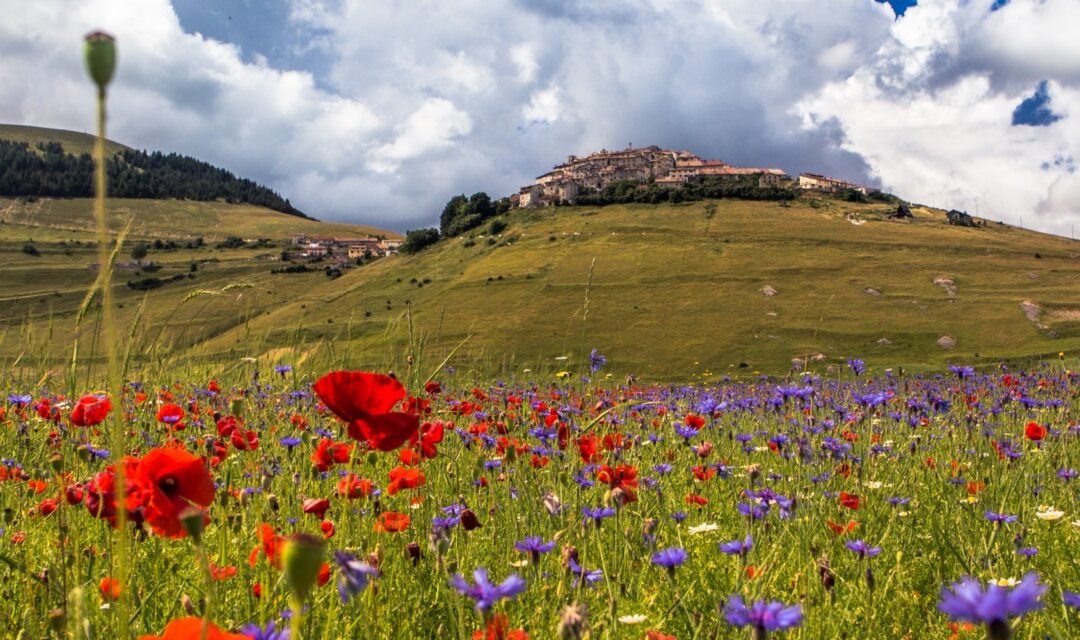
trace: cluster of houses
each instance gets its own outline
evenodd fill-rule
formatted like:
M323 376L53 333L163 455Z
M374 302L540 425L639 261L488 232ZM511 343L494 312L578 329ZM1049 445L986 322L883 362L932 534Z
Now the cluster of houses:
M350 259L380 257L396 254L401 244L401 240L392 240L373 237L365 237L349 238L322 236L313 237L302 234L296 234L291 237L292 254L297 257L312 258L333 256L338 257L346 257Z
M675 151L652 146L636 149L631 146L621 151L602 150L583 157L570 155L566 162L555 167L510 197L512 206L524 208L549 206L558 203L573 203L583 190L600 190L613 183L627 181L676 188L688 182L702 178L737 179L756 178L759 187L778 187L785 186L836 192L854 189L866 194L873 189L846 181L813 174L802 174L795 182L780 169L766 168L735 167L720 160L706 160L689 151Z

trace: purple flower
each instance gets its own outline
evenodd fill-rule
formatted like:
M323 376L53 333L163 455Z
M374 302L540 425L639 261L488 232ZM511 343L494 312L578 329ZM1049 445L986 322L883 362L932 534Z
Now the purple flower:
M597 349L593 348L590 353L590 371L594 373L598 372L607 363L606 357L600 354Z
M986 519L994 523L999 524L1017 522L1018 517L1014 515L1001 514L990 511L986 511L985 514Z
M572 558L568 562L568 567L571 573L575 578L573 584L574 589L578 586L579 581L583 579L586 585L592 585L599 581L603 578L603 573L601 569L593 570L587 570L582 567Z
M282 446L285 446L291 452L292 448L298 445L302 442L301 438L293 436L288 436L280 439L279 442Z
M656 552L652 557L652 563L667 569L669 573L673 574L676 567L682 564L687 560L688 556L687 552L683 549L679 548L668 548Z
M263 628L254 623L245 624L240 630L241 635L246 636L252 640L289 640L289 630L286 628L277 629L275 622L271 621Z
M865 364L863 360L859 359L850 359L846 362L856 376L861 375L865 370Z
M473 573L475 585L469 585L460 574L454 574L450 579L449 583L451 587L474 600L476 609L486 612L501 599L512 599L526 589L526 581L516 574L512 574L504 581L499 586L489 581L487 569L477 568Z
M541 537L537 536L530 536L515 543L514 547L517 551L530 554L531 561L534 565L539 562L540 554L549 552L556 546L554 541L545 543Z
M1017 549L1017 553L1025 557L1033 557L1038 553L1038 549L1035 547L1021 547Z
M336 551L333 555L334 561L338 568L337 588L342 604L346 604L353 596L363 591L369 583L370 579L379 576L379 571L373 566L360 560L353 554L342 551Z
M1080 608L1080 594L1074 592L1063 590L1062 597L1064 604L1072 608Z
M1009 588L990 582L985 589L979 581L971 577L966 577L941 590L941 601L938 608L954 620L961 622L983 623L999 627L1007 622L1008 618L1021 616L1028 612L1042 609L1043 603L1039 600L1049 587L1039 583L1037 574L1029 573L1015 587Z
M719 547L721 552L731 555L737 555L744 556L753 548L753 541L751 536L747 535L744 541L737 540L721 543Z
M583 513L586 518L586 524L591 517L597 528L599 529L602 519L616 515L615 509L611 507L591 508L587 506L583 508Z
M866 544L864 540L860 539L846 542L846 547L852 551L859 555L860 559L871 557L875 557L880 554L882 550L881 547L871 547Z
M723 609L725 619L731 624L738 627L751 626L761 633L778 631L798 626L802 620L802 613L800 605L784 606L780 601L773 601L767 602L760 600L747 607L740 595L732 595L728 600Z

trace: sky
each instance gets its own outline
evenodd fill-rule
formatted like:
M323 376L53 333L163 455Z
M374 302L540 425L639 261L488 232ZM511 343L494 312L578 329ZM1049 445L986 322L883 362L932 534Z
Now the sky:
M965 210L988 218L1068 236L1080 219L1080 37L1080 0L829 0L748 0L34 0L0 0L0 122L85 130L93 128L93 90L81 66L81 39L88 32L101 28L116 36L120 62L110 93L109 136L130 146L188 154L268 185L316 218L369 224L399 231L434 225L445 202L453 195L484 190L495 197L511 194L571 154L654 144L736 164L824 174L882 187L916 203Z

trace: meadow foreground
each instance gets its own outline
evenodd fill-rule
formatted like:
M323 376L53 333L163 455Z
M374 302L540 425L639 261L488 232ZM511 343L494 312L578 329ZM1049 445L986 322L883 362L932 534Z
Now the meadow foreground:
M473 383L448 368L435 380L408 390L388 375L339 372L320 377L285 366L260 370L254 364L235 381L150 379L126 384L124 398L66 397L30 383L9 385L0 410L3 592L4 636L91 637L120 633L126 611L131 637L198 637L206 613L208 637L302 638L374 637L574 638L851 637L1075 637L1080 519L1076 506L1078 374L1057 363L1028 371L966 369L913 378L864 371L856 360L840 380L806 375L789 380L678 387L617 384L602 374L547 383ZM118 419L126 433L125 510L117 508L118 480L104 430ZM116 558L122 544L130 559L126 576Z

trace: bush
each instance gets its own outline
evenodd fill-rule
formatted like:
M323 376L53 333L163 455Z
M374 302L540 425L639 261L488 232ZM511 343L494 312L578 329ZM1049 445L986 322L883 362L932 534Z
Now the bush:
M222 249L234 249L242 247L246 244L242 238L232 236L228 236L225 240L218 243L215 247Z
M25 243L22 249L23 253L32 256L39 256L40 252L33 243Z
M491 235L499 235L509 227L508 223L502 219L492 219L488 226L488 233Z
M409 254L414 254L419 252L437 242L440 237L439 230L432 228L420 229L407 231L406 238L398 250L402 253Z

